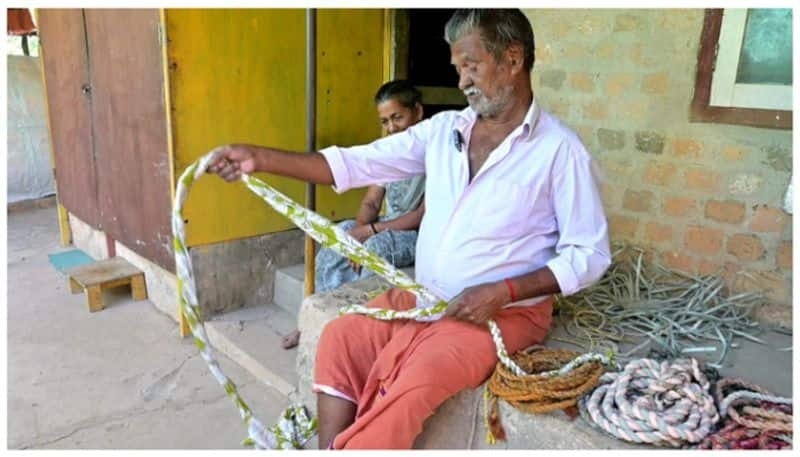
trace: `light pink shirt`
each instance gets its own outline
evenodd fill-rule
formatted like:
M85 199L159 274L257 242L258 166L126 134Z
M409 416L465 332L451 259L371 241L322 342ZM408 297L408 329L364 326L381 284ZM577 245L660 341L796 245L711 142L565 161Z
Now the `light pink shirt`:
M570 295L598 280L607 269L611 261L606 222L598 187L592 172L592 159L577 136L553 116L541 110L534 100L522 123L492 152L470 183L467 147L477 116L472 109L442 112L407 129L365 145L344 148L333 146L321 151L331 168L337 192L426 174L425 213L419 231L416 251L415 280L448 301L469 286L522 275L546 266L552 271L564 295ZM529 306L547 297L517 301L513 306ZM464 139L461 151L456 148L456 129Z

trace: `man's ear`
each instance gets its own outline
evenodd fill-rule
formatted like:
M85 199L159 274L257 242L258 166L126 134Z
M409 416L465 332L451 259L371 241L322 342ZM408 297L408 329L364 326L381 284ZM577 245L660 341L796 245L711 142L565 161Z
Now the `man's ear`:
M506 61L512 70L512 74L516 74L524 68L524 46L520 43L513 43L506 49L505 53Z

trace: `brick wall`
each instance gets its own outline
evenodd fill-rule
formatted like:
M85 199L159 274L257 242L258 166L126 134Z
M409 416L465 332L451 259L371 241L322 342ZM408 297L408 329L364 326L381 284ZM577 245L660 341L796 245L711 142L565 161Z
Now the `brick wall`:
M703 10L550 10L524 9L533 26L536 39L536 61L533 74L534 91L540 104L575 130L600 163L606 178L604 197L612 240L625 239L653 248L661 262L684 271L703 273L721 272L736 290L762 290L785 312L781 320L790 319L792 258L792 217L782 210L783 196L790 179L792 159L792 131L689 122L689 108L694 92L696 65L704 14ZM750 279L735 275L739 270L750 273Z

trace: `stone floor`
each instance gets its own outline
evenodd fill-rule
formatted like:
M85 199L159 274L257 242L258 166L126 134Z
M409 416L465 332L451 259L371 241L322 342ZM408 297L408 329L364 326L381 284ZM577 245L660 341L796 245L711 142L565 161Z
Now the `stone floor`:
M191 340L178 338L176 323L147 301L133 302L127 287L105 292L106 310L89 314L85 295L71 295L67 282L48 261L47 254L67 249L60 246L56 209L50 207L11 212L8 216L7 413L8 449L241 449L240 442L247 434L235 406L212 376ZM222 369L237 385L257 417L270 424L287 404L286 397L263 383L228 359L219 355Z

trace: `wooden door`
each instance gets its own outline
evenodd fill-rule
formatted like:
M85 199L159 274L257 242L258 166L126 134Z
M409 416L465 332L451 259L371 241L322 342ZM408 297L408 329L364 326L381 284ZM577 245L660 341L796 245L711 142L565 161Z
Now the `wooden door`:
M80 219L95 227L102 228L98 200L97 173L92 140L90 82L83 11L79 9L39 9L38 14L38 26L39 30L51 135L51 142L54 154L56 184L60 203Z
M159 11L155 9L140 10L126 9L85 9L85 18L92 90L92 117L97 172L98 200L103 225L108 234L142 256L174 272L170 216L171 212L170 169L168 155L165 103Z

